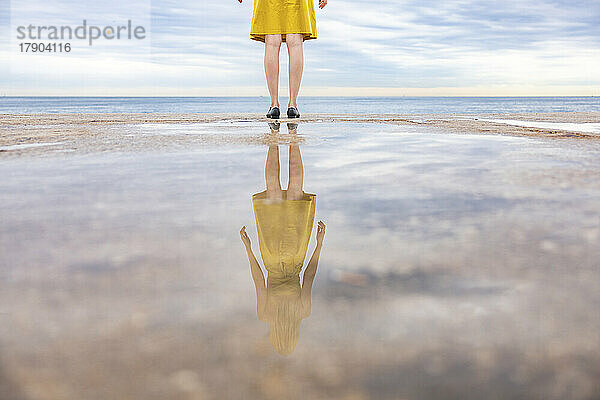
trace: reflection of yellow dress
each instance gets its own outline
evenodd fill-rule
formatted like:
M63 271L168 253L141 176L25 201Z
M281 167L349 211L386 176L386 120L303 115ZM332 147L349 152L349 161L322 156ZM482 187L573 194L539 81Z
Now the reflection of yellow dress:
M283 200L266 200L266 191L252 195L253 204L258 232L260 250L263 262L268 272L267 285L270 293L291 294L299 290L299 275L302 269L308 246L314 221L316 199L316 195L305 193L302 200L286 200L287 191L283 191Z
M254 7L250 35L251 39L263 42L265 41L265 34L282 34L285 42L285 34L290 33L303 33L304 40L317 39L316 20L313 0L254 0Z

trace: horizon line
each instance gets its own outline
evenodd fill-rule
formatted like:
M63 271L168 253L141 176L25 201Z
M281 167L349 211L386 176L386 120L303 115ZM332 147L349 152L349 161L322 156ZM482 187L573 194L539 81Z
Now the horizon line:
M393 87L344 87L306 86L301 89L300 97L396 97L400 98L413 97L600 97L600 84L576 85L513 85L491 85L483 86L411 88ZM15 86L0 90L0 97L132 97L197 97L217 97L221 98L242 97L270 97L265 86L246 86L238 87L226 86L204 87L152 87L144 86L120 88L116 87L90 87L84 88L74 87L59 89L50 87L31 89ZM279 93L280 98L287 98L288 90L287 86L281 86Z
M600 95L313 95L299 96L299 98L393 98L554 98L558 97L567 98L600 98ZM216 95L48 95L0 95L0 98L269 98L269 95L248 95L244 96L226 95L214 96ZM288 96L280 96L280 98L288 98Z

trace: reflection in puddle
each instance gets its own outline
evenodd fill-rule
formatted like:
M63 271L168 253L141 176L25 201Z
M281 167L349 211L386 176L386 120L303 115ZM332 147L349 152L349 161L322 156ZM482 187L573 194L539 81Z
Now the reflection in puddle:
M451 134L421 126L397 127L388 124L302 121L298 128L239 122L215 136L216 127L189 125L153 127L141 132L155 139L132 138L116 151L55 153L59 146L30 150L21 158L4 158L0 166L0 399L204 399L295 400L502 399L591 400L600 398L599 284L600 142ZM326 250L320 253L317 280L308 280L320 218L326 222ZM116 125L102 130L95 143L124 143L122 133L139 133ZM251 272L258 276L255 294L239 232L244 223L252 243ZM160 132L181 129L182 137L172 135L158 147ZM288 185L288 155L292 149L292 182ZM275 187L273 199L261 190ZM307 182L298 182L303 170Z
M279 144L275 138L279 137L280 123L269 123L272 139L269 144L265 168L266 190L253 195L252 199L258 234L258 240L262 260L267 271L266 286L263 272L252 250L250 239L243 226L240 232L248 257L256 292L258 318L269 324L269 339L274 348L281 354L287 355L293 352L298 342L300 322L311 314L311 291L317 268L325 231L325 224L319 220L316 239L317 244L304 272L302 286L299 281L307 251L314 222L316 199L316 195L304 192L304 170L297 132L297 123L288 123L289 139L289 180L287 189L282 191L280 177Z

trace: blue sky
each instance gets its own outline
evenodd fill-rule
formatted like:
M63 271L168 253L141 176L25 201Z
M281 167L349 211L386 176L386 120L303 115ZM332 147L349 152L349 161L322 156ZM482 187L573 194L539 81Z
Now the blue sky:
M459 95L600 95L600 1L528 0L448 0L444 1L422 0L330 0L326 9L317 11L319 39L305 43L306 65L302 93L306 95L340 94ZM266 95L262 66L262 44L248 40L253 1L245 0L241 5L235 0L144 0L96 2L77 0L5 0L0 0L0 63L0 94L145 95ZM74 42L71 54L19 54L15 28L20 25L79 25L83 19L100 26L118 24L129 20L146 27L148 34L144 41L99 41L91 47L84 42ZM286 58L282 50L282 93L286 90Z

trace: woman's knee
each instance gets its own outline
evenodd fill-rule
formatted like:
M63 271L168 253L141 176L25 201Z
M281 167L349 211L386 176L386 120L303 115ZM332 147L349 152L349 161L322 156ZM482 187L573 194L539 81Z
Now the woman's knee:
M282 42L282 38L280 34L268 34L270 35L265 35L265 45L271 47L280 47Z
M292 47L301 46L303 42L303 35L301 34L286 34L286 44L288 47Z

